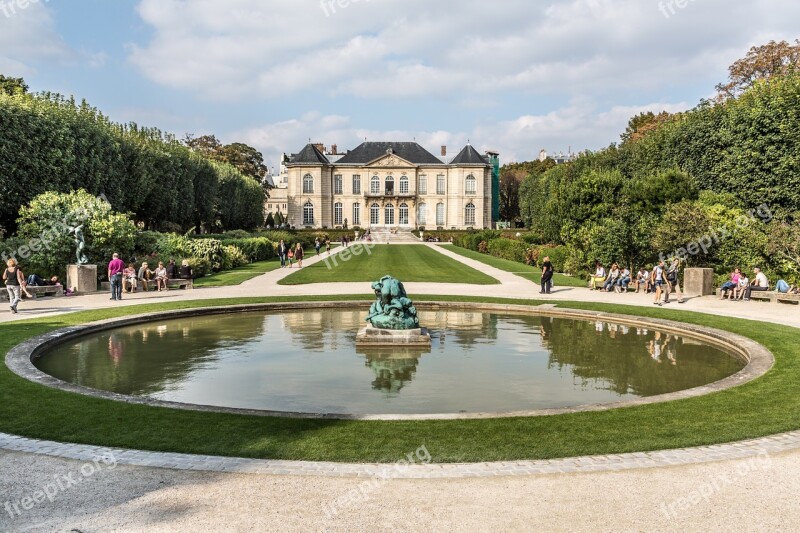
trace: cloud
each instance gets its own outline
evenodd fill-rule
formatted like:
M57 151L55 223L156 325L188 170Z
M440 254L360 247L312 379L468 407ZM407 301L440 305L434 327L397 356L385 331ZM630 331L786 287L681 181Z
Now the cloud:
M33 65L39 61L59 63L68 60L72 54L57 32L51 11L42 3L30 3L23 9L19 8L17 3L4 3L4 9L0 9L0 73L13 76L27 76L35 71Z
M365 140L376 141L405 141L416 140L434 154L439 154L439 146L446 145L452 156L469 141L481 151L499 150L502 162L525 161L534 159L542 148L551 153L568 150L599 149L617 140L633 115L649 111L656 113L663 111L674 112L683 111L690 106L686 103L652 103L644 105L616 106L603 110L589 101L577 100L567 106L543 115L524 115L511 120L487 122L476 126L468 131L444 131L378 130L359 127L348 116L326 115L316 112L307 114L299 118L232 133L226 136L225 142L241 141L256 147L264 154L270 166L277 166L281 152L298 152L309 141L322 143L329 147L336 143L339 150L352 149Z
M130 60L152 81L214 99L235 99L245 96L269 99L300 91L371 98L395 98L487 94L503 91L577 96L588 90L611 93L618 90L650 89L711 72L720 72L750 46L766 36L791 39L797 33L791 22L800 18L800 5L774 0L755 0L744 5L720 0L695 1L665 18L656 1L618 0L555 0L535 3L521 0L505 0L498 6L479 0L279 0L231 0L223 4L215 0L142 0L138 7L141 18L155 30L152 41L131 47ZM753 23L754 12L769 19L770 26Z

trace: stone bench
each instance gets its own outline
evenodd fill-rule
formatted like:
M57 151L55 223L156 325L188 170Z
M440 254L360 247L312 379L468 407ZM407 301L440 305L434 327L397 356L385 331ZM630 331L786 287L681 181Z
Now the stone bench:
M64 291L62 286L29 286L25 289L35 298L46 297L60 297L64 296ZM8 293L4 288L0 293L0 300L8 301Z
M193 289L193 280L177 279L170 279L167 283L168 288L187 289ZM148 280L148 291L143 291L143 284L142 280L139 280L139 291L145 292L156 290L157 286L156 279ZM110 282L100 282L100 290L104 292L109 292L111 288Z
M800 294L793 294L781 293L773 291L752 291L750 298L752 300L756 300L767 301L773 303L783 302L785 303L800 304ZM716 291L716 296L721 297L723 289L719 288Z

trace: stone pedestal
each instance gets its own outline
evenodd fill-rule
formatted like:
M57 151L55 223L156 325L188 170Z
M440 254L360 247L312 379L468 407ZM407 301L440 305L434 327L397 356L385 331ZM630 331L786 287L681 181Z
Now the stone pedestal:
M98 282L97 273L98 269L97 265L68 265L67 276L67 281L66 288L71 290L76 293L80 294L84 294L97 292Z
M687 268L684 272L684 294L688 297L709 296L714 294L714 273L713 269L703 268Z
M361 329L357 335L356 340L356 346L385 346L383 347L395 346L399 347L406 346L416 346L429 347L431 344L431 338L427 328L421 328L409 330L393 330L379 329L370 325Z

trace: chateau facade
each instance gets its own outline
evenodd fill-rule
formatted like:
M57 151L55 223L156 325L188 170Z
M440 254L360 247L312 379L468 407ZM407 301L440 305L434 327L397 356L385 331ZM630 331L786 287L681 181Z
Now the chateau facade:
M446 229L491 228L493 224L493 180L500 162L496 153L481 155L469 144L452 161L444 162L414 142L366 142L345 154L331 153L326 155L320 145L308 144L298 153L288 157L286 164L288 186L286 192L288 225L299 228L385 228L410 230L415 228Z

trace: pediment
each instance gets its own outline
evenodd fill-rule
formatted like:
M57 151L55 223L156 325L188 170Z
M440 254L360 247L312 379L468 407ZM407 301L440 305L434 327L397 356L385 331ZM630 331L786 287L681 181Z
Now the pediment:
M391 168L395 169L406 168L416 168L416 165L401 157L394 153L386 154L368 163L365 167L376 168Z

